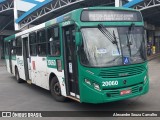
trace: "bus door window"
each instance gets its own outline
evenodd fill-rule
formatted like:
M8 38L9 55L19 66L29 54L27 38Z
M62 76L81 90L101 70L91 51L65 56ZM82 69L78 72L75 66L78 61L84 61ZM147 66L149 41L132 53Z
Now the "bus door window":
M28 49L29 51L28 46L28 36L24 36L26 37L22 37L23 45L23 58L24 68L23 66L25 76L25 80L29 80L30 78L30 70L29 57L29 53Z
M70 35L69 31L66 31L66 35L67 45L69 45L68 48L68 57L70 58L67 58L71 61L72 60L71 55L72 55L71 48L71 44Z

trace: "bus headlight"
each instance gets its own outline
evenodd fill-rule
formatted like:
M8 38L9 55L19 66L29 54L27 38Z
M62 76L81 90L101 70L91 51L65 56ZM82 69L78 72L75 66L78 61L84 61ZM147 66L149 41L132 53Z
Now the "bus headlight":
M145 84L147 80L147 76L145 76L144 79L144 84Z
M91 86L93 86L93 88L99 91L101 91L100 88L99 84L94 83L92 84L93 83L89 80L87 79L83 80L85 81L85 83Z
M100 86L98 84L94 83L93 82L94 89L99 90L97 91L101 91L100 88Z
M90 80L86 79L85 78L85 83L89 85L91 85L91 84Z

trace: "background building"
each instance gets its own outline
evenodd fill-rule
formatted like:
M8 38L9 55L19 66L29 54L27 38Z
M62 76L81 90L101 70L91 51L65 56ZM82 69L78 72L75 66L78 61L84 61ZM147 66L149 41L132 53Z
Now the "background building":
M145 26L147 39L147 44L150 45L151 45L152 49L152 54L155 54L160 52L160 1L158 0L133 0L123 6L126 7L131 7L135 9L140 10L143 16L145 22ZM154 49L155 47L155 51Z
M26 12L28 11L39 4L42 4L40 3L44 1L42 0L0 0L0 24L1 22L0 27L0 59L3 58L4 58L4 44L3 39L8 36L14 34L19 31L17 28L16 19L17 19Z

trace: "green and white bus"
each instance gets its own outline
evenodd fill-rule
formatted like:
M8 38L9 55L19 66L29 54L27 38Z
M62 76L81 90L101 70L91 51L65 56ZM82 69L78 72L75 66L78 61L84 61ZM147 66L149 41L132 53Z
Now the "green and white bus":
M102 103L126 99L142 95L148 92L149 86L149 82L146 52L144 32L144 25L141 13L133 9L109 7L91 7L89 8L84 8L78 9L44 23L11 36L6 38L5 39L5 56L8 72L14 75L19 83L23 81L27 81L27 83L34 84L50 91L56 101L63 101L67 98L70 98L80 102L93 103Z

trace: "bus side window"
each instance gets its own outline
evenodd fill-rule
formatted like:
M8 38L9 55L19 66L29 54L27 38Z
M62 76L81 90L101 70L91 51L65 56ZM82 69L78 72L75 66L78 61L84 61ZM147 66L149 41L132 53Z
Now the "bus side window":
M57 27L52 27L47 29L48 43L48 54L51 56L60 56L60 52L61 54L60 49L60 45L59 32L59 28Z
M23 55L22 54L22 41L20 37L16 38L16 54L19 56Z
M11 55L16 55L16 40L14 38L11 42L11 46L12 44L11 49Z
M11 55L16 55L16 48L14 46L11 50Z
M46 54L46 34L45 30L41 30L37 32L37 36L38 46L38 55L43 56L47 55Z
M36 37L36 33L34 32L35 33L31 33L29 36L30 50L30 55L32 56L36 56L37 54L37 50Z

